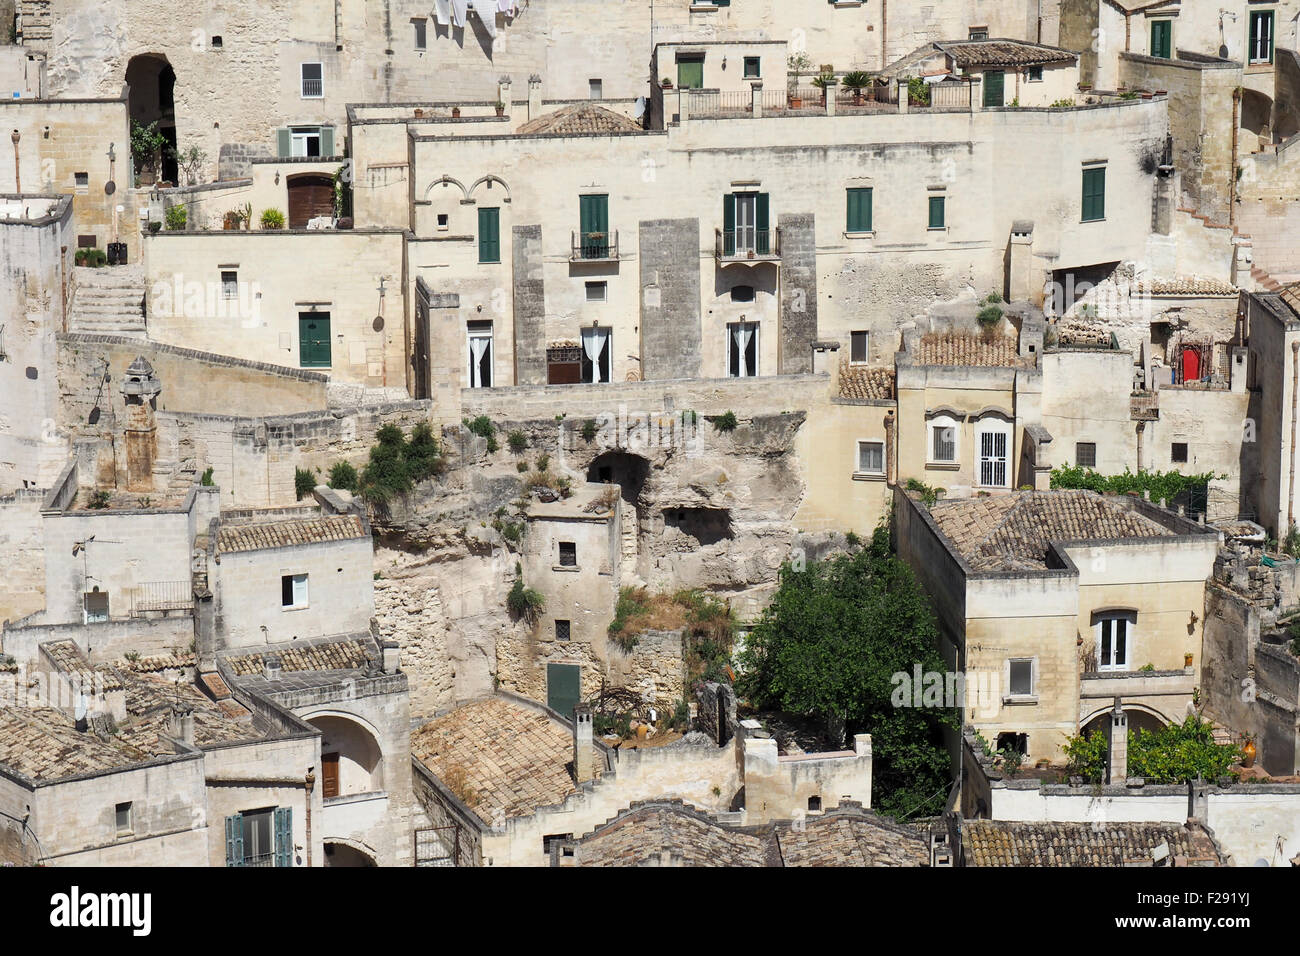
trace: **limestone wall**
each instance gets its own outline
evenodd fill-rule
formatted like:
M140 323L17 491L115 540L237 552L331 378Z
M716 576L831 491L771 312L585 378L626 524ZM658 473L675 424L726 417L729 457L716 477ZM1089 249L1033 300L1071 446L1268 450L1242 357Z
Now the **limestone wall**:
M23 490L0 498L0 564L7 568L4 587L0 589L0 620L14 621L45 607L45 557L41 516L40 512L45 493L39 490Z

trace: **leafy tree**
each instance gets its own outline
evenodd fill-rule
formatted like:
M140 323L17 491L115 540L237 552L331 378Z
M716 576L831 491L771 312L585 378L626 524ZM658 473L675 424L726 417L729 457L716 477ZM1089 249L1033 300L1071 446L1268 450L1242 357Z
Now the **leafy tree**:
M1219 744L1214 741L1212 725L1196 714L1191 714L1180 724L1171 724L1155 732L1144 730L1130 734L1127 772L1129 776L1140 776L1149 781L1160 783L1181 783L1199 777L1212 780L1227 774L1230 766L1242 757L1240 748L1232 744Z
M1122 474L1107 476L1091 469L1065 466L1051 470L1051 489L1083 489L1104 493L1109 492L1119 494L1149 492L1153 501L1173 501L1181 494L1193 490L1202 491L1209 481L1223 477L1212 472L1190 475L1186 475L1176 471L1160 472L1141 470L1135 473L1126 468Z
M132 156L136 172L143 178L146 170L151 174L156 172L161 151L167 144L167 139L159 130L157 120L146 125L132 120L130 135Z
M332 466L329 473L327 483L330 488L352 491L356 491L359 477L355 467L346 461L339 461Z
M1063 749L1067 759L1068 772L1072 775L1081 777L1085 782L1098 783L1103 782L1107 768L1109 748L1107 738L1104 732L1099 729L1086 736L1080 734L1069 739Z
M300 500L312 494L313 491L317 484L315 472L309 469L295 468L295 490L297 499Z
M783 566L776 594L748 639L741 660L740 690L758 705L811 716L823 721L836 737L840 728L850 732L870 732L873 737L873 804L884 813L897 816L940 812L949 784L949 758L942 742L943 729L958 727L957 713L951 708L894 707L895 673L911 674L918 663L922 672L947 672L936 647L938 631L929 601L906 565L890 553L886 528L880 527L867 547L795 570L789 563Z
M439 448L431 427L426 421L414 426L409 441L398 426L390 423L383 426L377 432L377 442L371 449L368 462L359 476L357 484L359 493L369 501L380 504L386 503L393 497L410 491L416 483L432 477L440 471L442 464Z

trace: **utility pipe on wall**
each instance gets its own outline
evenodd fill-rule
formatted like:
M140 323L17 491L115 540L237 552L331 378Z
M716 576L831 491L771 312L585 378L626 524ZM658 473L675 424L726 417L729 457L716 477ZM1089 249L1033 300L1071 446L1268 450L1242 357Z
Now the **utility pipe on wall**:
M1290 462L1289 475L1287 521L1287 529L1279 529L1278 538L1282 538L1289 530L1294 521L1294 499L1296 464L1297 410L1298 389L1300 389L1300 340L1294 340L1291 345L1293 368L1291 406L1290 448L1289 453Z

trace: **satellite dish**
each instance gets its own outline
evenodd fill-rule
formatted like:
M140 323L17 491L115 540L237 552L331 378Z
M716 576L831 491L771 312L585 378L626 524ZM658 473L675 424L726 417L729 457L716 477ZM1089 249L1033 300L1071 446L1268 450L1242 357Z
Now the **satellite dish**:
M104 190L106 195L113 195L117 189L114 181L110 180L105 183Z
M88 424L93 425L97 424L100 418L101 410L99 406L95 406L91 411L88 418Z
M635 102L633 114L633 118L637 120L641 119L645 112L646 106L646 101L645 97L638 97Z
M374 331L378 332L383 330L384 326L384 317L376 315L372 323L372 327Z

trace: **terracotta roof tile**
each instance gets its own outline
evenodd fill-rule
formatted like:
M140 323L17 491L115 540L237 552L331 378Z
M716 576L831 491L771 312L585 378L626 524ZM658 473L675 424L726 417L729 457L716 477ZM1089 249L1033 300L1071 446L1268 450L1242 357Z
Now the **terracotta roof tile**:
M1158 537L1173 534L1169 529L1094 492L1078 490L1061 490L1044 492L1017 492L1005 495L938 502L929 510L936 524L970 566L978 571L1043 570L1050 542L1060 540L1085 540Z
M352 670L364 668L371 655L371 641L361 638L305 643L285 648L272 648L259 653L227 658L225 662L235 676L240 677L262 674L264 670L264 657L268 654L274 654L280 658L282 672Z
M247 524L222 524L218 533L217 550L224 553L239 552L351 539L367 536L360 518L356 515L330 515L311 518Z
M895 374L893 368L887 367L853 366L842 360L839 375L839 391L841 397L854 399L891 400L895 397Z
M526 122L516 129L518 135L552 134L588 134L642 132L641 125L628 117L592 103L579 103L563 107Z
M935 44L950 55L958 66L1009 65L1027 66L1059 62L1072 62L1077 58L1077 54L1063 49L1009 39L998 38L986 40L966 41L946 41Z
M1230 282L1221 280L1192 277L1179 277L1172 279L1148 279L1139 283L1137 288L1140 293L1154 295L1221 295L1226 296L1238 294L1238 288Z
M1129 864L1153 864L1151 851L1166 843L1171 855L1220 863L1220 853L1212 838L1201 829L1173 824L1123 822L1100 825L1092 823L1022 822L967 820L962 822L962 850L967 866L1089 866L1114 867Z
M1016 343L1013 339L1002 335L987 336L973 333L943 332L925 334L916 343L916 348L912 361L919 366L952 366L1017 367L1027 365L1027 361L1018 355Z

